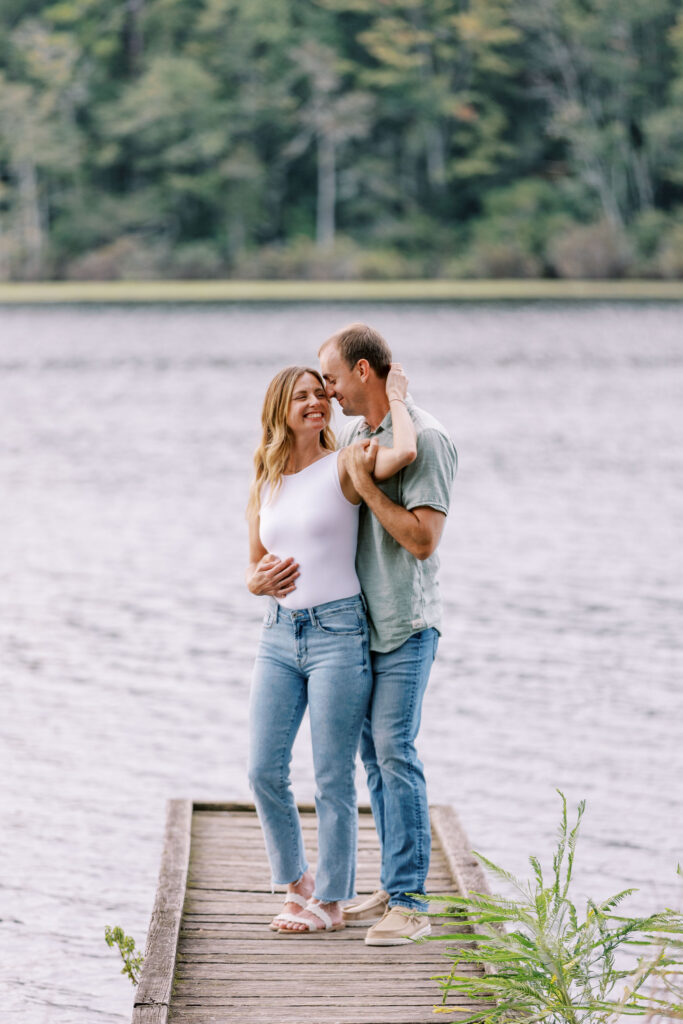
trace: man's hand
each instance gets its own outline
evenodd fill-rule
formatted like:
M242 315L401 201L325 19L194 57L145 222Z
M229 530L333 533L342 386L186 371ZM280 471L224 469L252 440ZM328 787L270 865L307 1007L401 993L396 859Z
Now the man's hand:
M356 441L347 448L346 465L354 486L359 493L364 481L370 478L374 470L378 447L377 439L374 438Z
M392 363L386 382L386 392L388 400L396 399L405 400L409 381L403 370L402 365L398 363Z
M295 581L299 577L298 565L292 557L282 560L271 553L266 553L256 565L254 570L248 579L247 586L251 593L261 596L270 596L282 599L296 588Z

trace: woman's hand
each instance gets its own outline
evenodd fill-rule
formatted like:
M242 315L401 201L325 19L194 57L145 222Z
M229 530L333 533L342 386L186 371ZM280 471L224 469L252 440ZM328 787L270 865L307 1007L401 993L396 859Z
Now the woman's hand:
M386 392L388 400L396 399L405 400L409 381L403 370L402 365L398 363L392 363L386 382Z
M256 564L247 581L248 590L255 595L282 598L286 596L296 588L295 581L299 575L298 570L299 566L292 557L282 560L271 553L267 553Z
M379 447L376 438L362 439L354 442L344 450L346 454L346 467L356 490L361 480L373 474Z

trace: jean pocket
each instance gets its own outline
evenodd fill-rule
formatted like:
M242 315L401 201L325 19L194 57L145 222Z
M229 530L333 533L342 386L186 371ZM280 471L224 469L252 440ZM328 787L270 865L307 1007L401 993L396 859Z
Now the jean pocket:
M345 608L334 611L326 611L322 613L316 613L316 626L323 633L340 636L362 635L366 629L366 619L356 608Z

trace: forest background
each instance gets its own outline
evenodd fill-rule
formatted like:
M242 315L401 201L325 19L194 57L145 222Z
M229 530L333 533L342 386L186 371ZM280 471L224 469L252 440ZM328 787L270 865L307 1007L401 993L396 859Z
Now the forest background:
M610 277L683 278L683 13L680 0L56 0L0 0L0 280L201 278Z

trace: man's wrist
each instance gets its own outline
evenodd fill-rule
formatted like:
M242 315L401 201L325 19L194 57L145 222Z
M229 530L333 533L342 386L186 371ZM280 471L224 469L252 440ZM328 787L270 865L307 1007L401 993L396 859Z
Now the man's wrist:
M352 475L352 479L357 492L361 497L365 497L376 489L371 473L364 468L357 468Z

